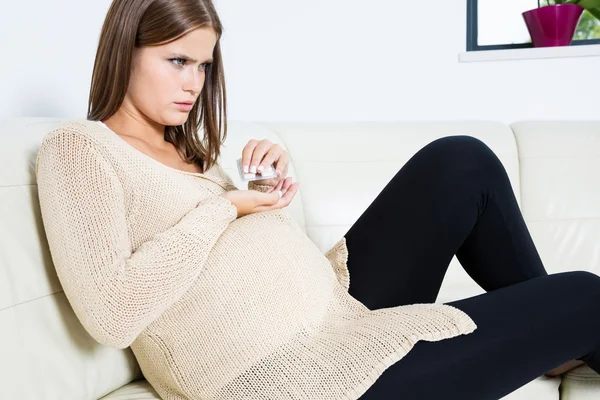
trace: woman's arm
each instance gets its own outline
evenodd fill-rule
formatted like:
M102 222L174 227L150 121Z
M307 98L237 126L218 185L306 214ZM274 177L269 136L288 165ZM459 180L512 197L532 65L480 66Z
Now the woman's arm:
M95 340L110 347L127 348L143 330L187 291L201 271L211 249L227 226L237 217L236 207L227 199L221 196L212 196L203 200L172 227L144 243L132 254L125 217L125 200L122 186L112 166L99 152L90 140L79 134L68 131L59 131L44 138L36 163L39 198L43 222L54 265L65 293L79 320Z

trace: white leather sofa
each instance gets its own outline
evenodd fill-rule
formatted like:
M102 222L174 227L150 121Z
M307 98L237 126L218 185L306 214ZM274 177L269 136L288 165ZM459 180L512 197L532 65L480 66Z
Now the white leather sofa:
M300 192L288 209L324 253L340 238L402 165L419 149L436 138L460 134L472 135L484 141L495 151L505 165L536 244L549 271L584 270L600 272L600 121L563 122L531 121L510 124L479 121L443 122L283 123L229 121L229 135L221 164L240 188L244 187L236 174L234 161L249 138L268 138L285 146L292 156L291 175L301 181ZM51 118L22 118L0 121L0 316L0 399L21 400L158 399L143 377L131 351L105 347L95 342L82 327L71 310L53 268L40 215L34 169L36 154L43 136L62 121ZM588 400L600 398L600 377L584 365L561 377L549 378L542 376L506 397L511 400ZM454 258L437 301L446 302L484 292L466 275Z

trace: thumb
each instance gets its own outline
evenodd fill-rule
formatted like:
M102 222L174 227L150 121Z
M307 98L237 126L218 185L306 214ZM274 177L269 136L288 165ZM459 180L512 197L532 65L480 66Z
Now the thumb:
M268 193L264 193L265 197L264 196L265 202L266 204L271 205L277 204L282 195L282 191L275 191Z

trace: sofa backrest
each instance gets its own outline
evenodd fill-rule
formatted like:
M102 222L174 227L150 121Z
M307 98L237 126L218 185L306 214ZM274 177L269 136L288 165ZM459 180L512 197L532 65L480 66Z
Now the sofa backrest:
M553 273L571 270L586 270L600 275L600 121L524 121L511 124L518 144L521 169L522 199L522 210L527 224L547 270Z
M35 178L35 159L43 136L60 124L60 120L45 118L21 118L0 122L0 137L3 144L0 148L0 360L0 399L96 399L140 375L139 368L131 351L111 348L100 345L89 336L75 316L63 292L52 263L41 218Z

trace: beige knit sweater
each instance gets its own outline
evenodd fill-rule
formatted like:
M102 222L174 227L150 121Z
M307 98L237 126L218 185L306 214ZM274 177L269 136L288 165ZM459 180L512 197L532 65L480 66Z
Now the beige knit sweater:
M419 340L436 341L472 332L477 327L470 317L456 307L440 304L415 304L371 311L348 294L347 249L343 238L324 255L283 209L237 217L235 205L218 194L237 189L219 165L203 173L186 172L169 167L136 149L100 122L70 119L45 136L38 155L36 169L42 218L54 264L66 295L81 323L94 339L106 345L121 348L131 347L145 376L163 399L258 400L301 399L319 400L358 399L387 367L401 359ZM250 189L265 190L260 186L249 184Z

